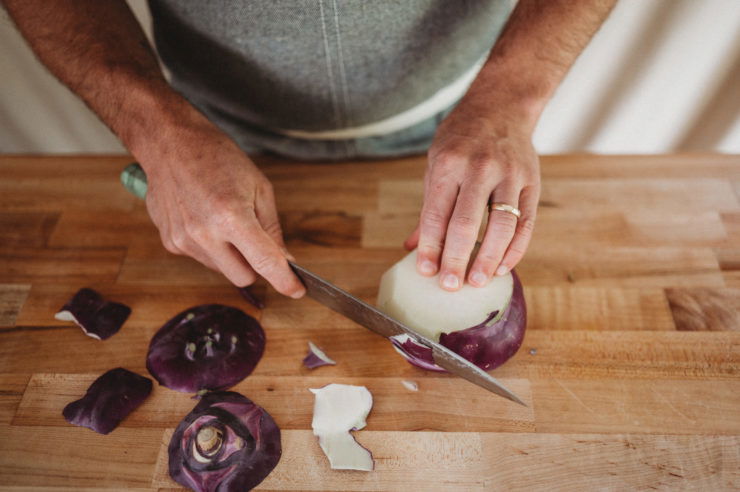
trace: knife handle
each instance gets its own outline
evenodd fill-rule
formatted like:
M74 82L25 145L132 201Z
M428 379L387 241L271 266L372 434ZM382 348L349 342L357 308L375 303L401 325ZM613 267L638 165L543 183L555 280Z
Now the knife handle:
M131 193L141 199L145 199L148 187L147 177L145 172L141 166L137 162L133 162L126 166L120 175L120 179L124 187Z

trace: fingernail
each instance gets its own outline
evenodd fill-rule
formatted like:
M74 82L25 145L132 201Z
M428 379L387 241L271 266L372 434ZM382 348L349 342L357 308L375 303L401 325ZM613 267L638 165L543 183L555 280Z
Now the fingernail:
M507 267L503 265L500 265L497 269L495 273L498 276L502 276L509 272L508 267Z
M458 277L453 274L448 274L444 276L442 283L445 288L450 289L457 289L459 285L459 281Z
M480 272L476 272L472 274L471 279L472 283L477 286L481 287L485 285L488 279L486 275L484 273Z
M305 295L305 290L301 290L303 291L299 291L290 295L291 298L295 299L299 299Z
M420 265L420 269L421 273L427 275L431 275L435 273L436 272L436 268L435 264L428 260L424 260Z

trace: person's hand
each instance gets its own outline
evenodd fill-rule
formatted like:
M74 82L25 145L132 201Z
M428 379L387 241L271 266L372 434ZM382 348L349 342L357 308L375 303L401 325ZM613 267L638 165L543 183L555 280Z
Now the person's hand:
M455 291L464 283L471 254L475 246L480 226L488 203L505 203L521 210L520 218L509 212L492 209L480 249L467 274L467 281L474 286L483 286L495 275L504 275L520 261L526 251L532 234L540 190L539 160L531 142L532 126L502 111L482 117L479 109L461 104L440 124L428 154L428 165L424 181L424 200L418 226L403 245L410 250L418 246L417 269L422 275L431 276L439 272L440 285L446 290Z
M172 253L190 256L212 269L222 273L239 288L252 284L260 274L280 293L296 298L305 294L305 288L289 267L287 258L292 259L285 248L271 184L250 159L223 133L208 122L203 121L164 132L156 148L147 154L145 159L137 156L147 172L148 186L146 204L152 221L158 227L163 245Z

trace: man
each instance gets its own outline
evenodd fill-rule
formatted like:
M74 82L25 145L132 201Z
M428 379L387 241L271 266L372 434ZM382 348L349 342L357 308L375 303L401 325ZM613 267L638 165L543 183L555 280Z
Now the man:
M281 293L298 299L305 289L289 268L271 185L247 155L252 152L270 151L305 159L335 159L400 155L428 150L424 200L418 226L404 244L409 250L418 247L417 264L421 275L439 275L441 287L454 292L467 280L472 286L484 286L492 276L505 274L521 260L532 234L540 188L539 162L530 140L540 113L573 62L611 10L616 0L520 0L513 10L507 0L438 0L370 1L364 0L248 1L150 0L159 55L172 73L172 87L163 77L151 47L124 0L3 0L4 6L41 61L110 127L143 167L148 177L147 209L168 251L187 255L220 272L238 286L248 285L261 275ZM493 208L480 249L466 273L487 204Z

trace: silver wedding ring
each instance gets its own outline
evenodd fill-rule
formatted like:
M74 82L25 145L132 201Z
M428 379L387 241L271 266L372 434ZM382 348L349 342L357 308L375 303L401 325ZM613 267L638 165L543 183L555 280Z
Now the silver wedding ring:
M521 211L517 208L511 205L504 203L489 203L489 213L493 210L497 210L505 212L510 213L519 218L521 217Z

